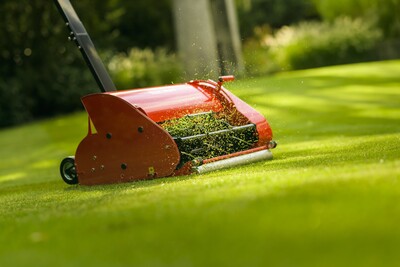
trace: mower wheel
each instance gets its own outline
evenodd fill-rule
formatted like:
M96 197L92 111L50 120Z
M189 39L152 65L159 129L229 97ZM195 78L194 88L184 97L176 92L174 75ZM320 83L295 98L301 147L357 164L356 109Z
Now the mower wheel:
M70 184L77 184L78 182L78 177L76 172L75 163L75 157L71 156L63 159L60 165L60 170L61 176L65 183Z

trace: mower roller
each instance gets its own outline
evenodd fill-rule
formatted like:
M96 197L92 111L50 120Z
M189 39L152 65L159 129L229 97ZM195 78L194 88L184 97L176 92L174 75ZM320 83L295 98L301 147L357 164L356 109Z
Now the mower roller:
M82 23L73 8L69 0L55 0L56 5L63 17L70 32L69 39L76 43L102 92L82 97L82 102L88 114L88 134L78 145L75 155L65 158L60 165L61 176L66 183L87 185L106 184L206 172L273 158L270 150L276 146L276 142L272 140L272 130L265 118L257 111L223 87L224 82L235 80L233 76L220 76L217 82L210 80L196 80L181 84L138 89L117 91Z

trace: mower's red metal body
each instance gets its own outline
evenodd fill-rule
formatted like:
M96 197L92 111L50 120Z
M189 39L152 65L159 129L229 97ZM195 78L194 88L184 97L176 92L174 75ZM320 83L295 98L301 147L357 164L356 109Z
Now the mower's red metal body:
M186 175L194 172L201 173L251 162L273 158L269 150L277 145L272 139L272 131L264 117L244 102L222 87L223 82L234 80L234 76L221 76L218 82L210 81L194 81L184 84L121 91L117 91L92 42L69 0L53 0L64 19L69 32L69 39L77 45L102 92L83 97L82 102L89 116L88 133L78 146L75 156L65 158L61 163L60 170L63 180L70 185L78 183L86 185L113 183L178 175ZM191 127L185 126L188 131L181 135L171 136L174 130L163 124L174 124L181 125L188 118L193 123ZM213 120L216 124L207 128L208 122Z
M264 117L244 102L222 87L222 82L218 83L211 81L194 81L185 84L94 94L83 97L82 101L89 116L89 128L88 135L82 140L77 149L75 157L76 172L79 178L79 183L88 185L120 182L169 176L189 174L193 172L191 161L177 169L180 158L180 152L174 140L167 131L160 127L157 123L182 117L189 114L194 114L203 112L224 113L230 114L232 119L231 124L236 125L251 123L256 125L258 137L258 142L253 145L256 150L265 149L272 139L272 131ZM225 159L230 155L206 160L208 162ZM231 156L236 156L248 153L252 151L241 151Z

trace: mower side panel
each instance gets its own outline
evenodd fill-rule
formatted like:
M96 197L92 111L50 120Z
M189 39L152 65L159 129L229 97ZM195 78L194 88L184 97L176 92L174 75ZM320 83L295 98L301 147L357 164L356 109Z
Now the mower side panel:
M177 147L171 136L139 110L121 98L108 94L93 94L82 98L83 103L95 128L89 126L89 133L81 142L76 150L75 161L79 183L87 185L114 183L168 176L172 174L180 160L180 155Z

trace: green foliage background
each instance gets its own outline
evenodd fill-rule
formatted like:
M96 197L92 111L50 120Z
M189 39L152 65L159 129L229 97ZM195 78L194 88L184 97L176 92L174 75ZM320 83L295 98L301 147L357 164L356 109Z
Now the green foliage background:
M339 16L348 16L353 18L362 17L375 21L379 27L384 33L386 37L393 38L399 38L400 34L400 18L398 15L400 8L400 0L353 0L349 1L343 0L313 0L319 14L324 18L330 21L332 21Z
M240 28L244 44L244 55L249 76L290 69L305 68L375 59L386 59L400 56L397 48L400 42L400 17L395 11L400 9L400 0L236 0ZM62 20L52 1L32 0L1 0L0 5L0 96L0 128L58 114L81 109L80 97L99 90L75 46L66 41L67 33ZM175 55L174 34L171 6L173 0L137 0L133 1L117 0L81 0L72 2L91 36L119 88L134 88L182 81L183 71ZM281 47L264 46L265 36L272 36L276 39L289 26L299 37ZM356 21L360 20L370 28L362 26L354 29L354 36L336 26L338 19ZM314 25L312 31L318 30L317 36L310 36L304 25ZM334 55L339 50L339 56Z
M269 53L276 67L284 70L313 68L322 66L343 64L356 62L369 61L374 59L378 59L374 52L376 45L382 38L382 32L367 21L360 19L353 19L346 17L340 17L331 23L329 22L303 22L295 26L281 28L274 37L266 38L265 43L269 49Z
M70 112L77 109L81 109L80 97L91 92L98 92L97 87L80 54L72 44L67 42L67 32L62 19L55 7L53 1L29 0L2 0L0 4L0 33L4 37L0 39L0 127L29 121L35 118L46 117L61 113ZM172 49L173 43L171 20L171 15L168 8L169 0L149 1L133 1L111 0L104 1L88 0L72 2L91 36L96 46L105 59L109 58L111 54L121 53L129 50L131 46L148 47L154 48L160 46Z
M301 19L290 25L284 25L279 28L274 28L271 19L264 19L256 23L257 16L252 17L250 9L255 8L268 1L254 1L238 0L242 10L248 10L249 20L255 22L254 35L244 43L244 55L247 73L251 75L257 75L294 69L315 68L315 67L349 63L400 58L398 47L400 43L400 20L395 10L400 10L400 1L396 0L356 0L344 1L322 0L298 1L295 9L291 9L291 14L301 14L304 9L310 11L299 18ZM286 6L284 2L273 6L275 7ZM262 12L261 9L254 13Z
M310 0L236 0L241 34L243 39L247 39L253 37L255 28L266 24L271 29L277 29L283 26L293 24L305 20L318 19L319 15L312 1Z

